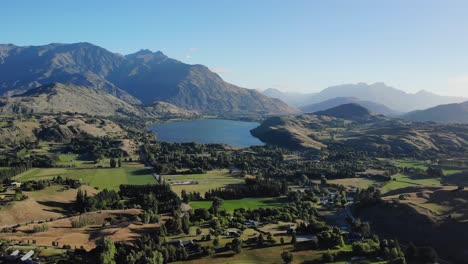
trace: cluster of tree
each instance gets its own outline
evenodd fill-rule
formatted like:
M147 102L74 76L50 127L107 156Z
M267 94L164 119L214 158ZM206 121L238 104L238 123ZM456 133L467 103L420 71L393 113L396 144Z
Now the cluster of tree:
M85 190L84 192L80 189L79 189L76 196L75 207L75 211L82 213L87 212L106 209L120 209L124 207L120 201L120 197L118 193L114 191L105 189L100 192L94 196L89 196Z
M13 161L8 159L6 160L1 160L0 163L0 167L2 167L5 169L0 170L0 182L5 182L11 178L28 170L32 168L33 165L31 161Z
M119 158L116 160L115 158L111 158L110 160L110 164L109 164L111 168L118 168L122 167L122 160L123 159Z
M277 208L259 208L246 210L244 209L237 209L233 212L231 221L233 225L238 226L242 226L246 220L253 220L258 221L262 223L273 223L279 221L289 222L294 221L297 219L312 219L318 217L317 211L315 207L312 203L308 202L297 202L299 203L286 204L284 206Z
M370 188L358 190L358 191L354 198L356 202L359 202L359 206L365 206L369 205L374 204L381 201L381 194L380 190L374 187L368 187Z
M299 151L293 152L273 146L257 146L239 150L228 149L221 145L217 144L177 143L170 143L159 142L143 146L143 153L159 174L173 174L185 169L199 169L207 171L219 168L235 168L243 174L251 174L267 178L285 179L291 182L306 179L319 179L323 175L330 179L355 177L356 172L362 172L369 168L378 169L384 169L393 168L383 161L374 158L368 157L363 153L353 156L346 155L340 156L333 156L334 158L325 157L321 160L307 151ZM294 156L294 159L285 159L284 156Z
M183 202L185 203L189 203L191 201L199 201L203 200L203 197L202 197L200 192L187 192L184 190L182 190L181 193L181 197Z
M90 159L95 161L99 161L105 157L116 158L121 158L124 154L120 148L121 142L117 140L106 137L94 137L90 136L86 138L73 138L68 146L68 150L71 152L86 156Z
M246 178L246 184L242 185L236 185L229 188L221 189L216 189L210 190L206 192L204 197L206 200L210 200L215 197L227 200L236 199L240 199L248 197L276 197L286 195L288 191L288 184L284 181L279 181L271 179L256 179Z
M179 209L181 202L179 197L171 190L170 185L166 184L157 184L153 185L121 185L119 193L122 198L126 198L129 204L133 204L141 206L141 208L146 209L153 209L157 208L158 213L171 213Z
M381 240L380 242L378 237L375 237L366 241L353 243L352 246L353 254L360 256L375 257L379 257L388 261L388 263L398 264L402 264L406 263L405 255L400 247L398 241L390 240Z
M412 243L410 243L410 244L406 250L405 255L408 260L408 261L426 263L437 263L438 259L438 255L436 251L433 248L429 247L417 247Z

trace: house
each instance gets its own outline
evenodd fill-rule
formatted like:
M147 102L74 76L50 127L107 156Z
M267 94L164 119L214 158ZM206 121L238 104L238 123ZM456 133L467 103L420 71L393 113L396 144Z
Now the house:
M183 247L187 249L190 248L196 244L191 240L185 241L179 239L177 240L172 240L168 242L171 245L177 248Z
M255 228L259 226L259 222L251 220L247 220L244 222L244 226L247 227L253 227Z
M20 182L15 181L11 183L11 186L15 188L20 188L21 186L21 182Z
M241 237L241 235L236 231L226 231L225 235L228 237Z
M297 227L298 226L293 225L289 225L287 228L287 233L290 234L294 233L296 231Z
M34 252L35 251L31 250L28 252L22 257L19 259L23 262L29 260L34 254Z

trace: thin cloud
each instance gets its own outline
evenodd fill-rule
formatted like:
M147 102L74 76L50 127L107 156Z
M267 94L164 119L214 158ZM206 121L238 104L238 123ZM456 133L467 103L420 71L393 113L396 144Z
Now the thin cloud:
M185 59L189 59L193 57L193 54L199 51L199 49L197 48L191 47L193 48L188 48L188 49L185 55Z

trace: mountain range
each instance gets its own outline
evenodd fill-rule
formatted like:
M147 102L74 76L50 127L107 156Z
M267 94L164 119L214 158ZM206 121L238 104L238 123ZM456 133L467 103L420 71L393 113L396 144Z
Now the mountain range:
M419 121L423 122L428 121L444 123L468 123L468 101L457 104L453 104L441 105L431 108L424 110L414 111L401 116L405 119L415 121Z
M364 107L374 114L379 114L389 116L396 116L402 114L397 111L389 108L387 106L370 101L366 101L353 97L339 97L330 99L320 103L312 104L298 108L302 111L306 113L312 113L316 112L321 111L335 107L346 104L357 104Z
M284 100L285 102L295 106L304 106L322 103L325 101L343 97L350 98L355 98L361 101L367 101L382 105L396 112L404 113L412 111L425 109L443 104L460 103L468 100L467 98L446 96L437 95L423 90L417 93L407 93L401 90L388 86L383 83L365 84L367 83L359 83L355 84L346 84L329 87L318 93L305 94L291 93L282 93L281 91L273 89L268 89L263 92L266 94Z
M124 115L129 116L152 117L191 117L199 115L195 112L186 110L164 102L156 101L149 105L133 105L110 94L100 89L91 87L80 86L69 84L54 83L31 89L21 94L0 98L0 113L4 114L19 113L23 114L34 113L63 113L67 112L74 113L85 113L90 115L105 116Z
M264 115L289 114L298 111L280 100L268 97L255 90L242 88L226 82L218 75L202 65L189 65L168 57L159 51L155 52L144 50L126 56L110 52L105 49L89 43L61 44L56 43L42 46L30 46L0 45L0 94L8 96L22 94L27 91L41 86L56 82L90 88L104 92L132 105L147 105L157 101L163 101L185 109L211 114L257 114Z
M465 149L468 145L468 134L467 125L459 124L440 124L425 122L414 122L377 115L373 115L365 108L356 104L347 104L311 114L305 114L294 116L268 118L258 127L250 131L252 135L267 143L293 149L307 149L319 152L327 149L332 152L338 149L350 149L383 155L411 155L423 157L430 157L435 154L465 155Z

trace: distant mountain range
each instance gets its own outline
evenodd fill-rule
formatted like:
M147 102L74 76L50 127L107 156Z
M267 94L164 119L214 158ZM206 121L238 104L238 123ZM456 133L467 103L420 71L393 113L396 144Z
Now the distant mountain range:
M364 107L374 114L379 114L389 116L396 116L400 114L399 112L389 108L382 104L375 103L371 101L364 101L354 97L339 97L330 99L320 103L308 105L298 108L302 111L306 113L312 113L316 112L321 111L335 107L346 104L357 104Z
M417 121L428 121L444 123L468 123L468 100L467 102L456 104L452 104L442 105L431 108L424 110L414 111L406 114L401 117L408 120Z
M355 98L361 101L373 102L384 106L397 112L404 113L417 110L425 109L443 104L460 103L468 100L467 98L458 97L442 96L425 91L421 91L414 94L408 93L386 85L383 83L368 84L364 83L347 84L329 87L318 93L312 94L282 93L280 90L268 89L263 93L284 100L285 102L295 106L303 106L316 104L325 102L325 101L338 98L349 97Z
M156 101L164 101L179 107L204 113L215 114L257 114L264 115L289 114L297 111L280 100L267 97L255 90L238 87L222 80L218 75L202 65L189 65L168 57L161 52L152 52L148 50L142 50L136 53L125 56L108 51L103 48L88 43L60 44L54 44L40 46L31 46L21 47L13 45L0 45L0 94L7 95L21 94L30 89L56 82L76 85L82 87L87 87L107 93L132 105L150 104Z
M262 91L263 94L272 98L274 98L279 99L292 106L299 107L304 106L310 104L309 99L311 97L316 94L314 93L310 93L288 92L284 92L274 88L269 88Z

